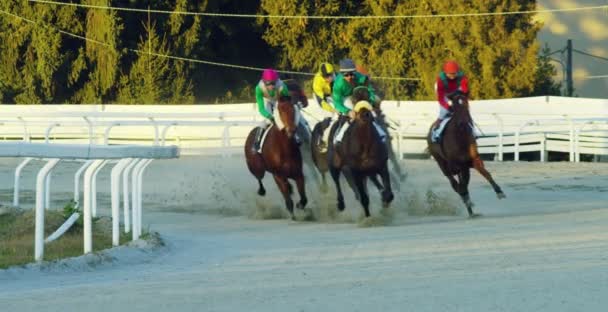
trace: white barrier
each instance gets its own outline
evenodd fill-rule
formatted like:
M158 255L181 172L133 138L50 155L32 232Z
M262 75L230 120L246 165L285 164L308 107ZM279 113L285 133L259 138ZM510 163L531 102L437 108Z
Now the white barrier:
M119 179L114 176L120 177L122 169L126 167L125 163L136 160L146 165L154 159L164 159L175 158L179 156L177 147L145 146L104 146L65 144L52 144L17 142L10 143L6 142L0 142L0 157L15 157L40 158L49 159L37 175L36 183L35 224L35 261L42 261L44 253L44 212L46 204L46 195L48 188L46 184L47 178L52 169L62 160L80 159L84 160L93 159L92 163L86 162L91 165L86 167L84 182L84 253L92 252L92 222L93 208L96 203L96 192L95 175L99 167L110 159L119 159L115 176L113 169L113 178L111 187L113 231L113 244L118 246L119 202ZM132 194L137 201L132 203L135 218L131 219L134 224L133 239L138 239L141 234L141 205L142 177L145 166L142 166L132 177L133 185ZM18 189L15 190L15 199L19 198ZM53 234L47 241L51 241L56 238ZM17 169L23 168L23 162Z
M58 142L95 142L111 144L160 144L167 142L178 145L184 154L222 154L240 153L249 130L261 119L255 109L255 104L242 104L216 105L155 105L150 106L122 105L90 105L0 106L0 132L8 139L52 140ZM586 154L605 155L608 151L602 144L608 142L608 138L603 129L590 130L586 127L580 130L579 142L575 141L576 127L592 119L608 117L608 100L558 97L533 97L514 99L471 101L472 116L485 134L479 139L480 152L484 154L494 154L496 160L503 160L505 152L517 155L521 152L538 151L544 159L546 151L564 151L564 135L568 135L570 160L576 161L576 151ZM435 101L384 101L383 109L394 129L395 145L400 155L411 154L423 154L426 147L425 135L437 115L438 105ZM311 125L326 115L312 100L304 115ZM542 120L539 124L521 129L522 124ZM517 145L514 140L519 130L522 141Z

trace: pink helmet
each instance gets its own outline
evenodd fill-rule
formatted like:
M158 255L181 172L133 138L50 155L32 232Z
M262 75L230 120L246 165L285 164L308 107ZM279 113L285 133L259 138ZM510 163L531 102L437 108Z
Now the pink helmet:
M262 80L267 81L277 81L279 78L279 76L276 70L268 68L269 69L265 69L262 74Z

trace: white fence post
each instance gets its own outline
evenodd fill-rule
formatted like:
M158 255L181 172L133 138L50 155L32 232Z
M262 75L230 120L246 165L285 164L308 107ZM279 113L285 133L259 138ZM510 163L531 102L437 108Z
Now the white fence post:
M575 162L575 130L574 123L571 118L568 118L569 124L569 158L570 162Z
M498 150L498 161L503 161L504 159L504 151L503 153L504 145L504 137L503 139L504 133L504 123L501 117L497 114L493 114L493 115L497 121L499 126L499 132L498 137L499 141Z
M44 250L44 218L45 210L44 212L45 196L45 186L46 176L59 161L59 159L50 159L40 171L37 176L36 183L35 229L35 261L39 261L43 260Z
M94 174L97 169L105 160L94 160L93 164L85 170L84 185L84 203L83 207L84 219L84 254L92 252L92 199L93 201L92 193L93 191L92 186L92 182Z
M74 188L73 201L75 202L76 206L80 206L80 189L79 191L80 183L80 178L82 174L94 161L92 160L87 160L77 171L74 176Z
M51 183L52 169L48 174L45 181L45 209L50 209L50 195Z
M143 214L142 210L143 194L143 175L145 171L149 164L154 160L150 159L149 159L144 161L144 163L142 167L139 171L137 177L137 190L138 196L137 194L138 199L137 206L138 214L137 212L138 219L138 223L137 221L138 227L137 229L138 233L138 239L142 234L142 222Z
M546 144L547 138L546 133L543 133L542 136L540 146L540 160L541 162L545 162L547 157L548 157L546 149Z
M17 167L15 171L14 178L14 183L13 202L13 206L18 207L19 205L20 182L20 180L21 172L26 165L33 159L31 158L25 158Z
M92 182L92 194L91 192L92 200L92 215L93 217L97 217L97 176L98 174L108 161L107 160L103 160L101 164L96 168L93 174L91 184Z
M111 175L111 198L112 220L112 238L113 246L119 246L119 236L120 204L120 178L125 168L131 163L132 159L130 158L126 158L119 161L112 170Z
M131 188L132 202L132 208L131 206L132 214L131 213L132 221L132 239L135 240L139 239L140 234L140 230L141 224L139 223L141 220L139 214L140 212L138 208L139 199L139 195L138 178L140 172L145 165L148 159L142 159L137 162L134 168L131 177L131 182L132 190Z
M123 198L124 220L124 233L127 233L131 231L130 205L129 180L129 176L132 170L138 162L138 159L133 159L127 166L124 170L122 175L123 185Z

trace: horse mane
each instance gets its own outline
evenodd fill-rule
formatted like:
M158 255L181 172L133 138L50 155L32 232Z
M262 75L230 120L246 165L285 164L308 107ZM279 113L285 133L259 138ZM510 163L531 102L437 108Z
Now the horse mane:
M300 91L301 89L300 85L296 80L292 79L285 79L283 81L290 92L296 91Z
M291 96L291 99L293 104L297 104L299 101L303 107L307 107L308 105L308 101L306 95L301 87L301 86L297 80L291 79L285 79L287 80L283 80Z

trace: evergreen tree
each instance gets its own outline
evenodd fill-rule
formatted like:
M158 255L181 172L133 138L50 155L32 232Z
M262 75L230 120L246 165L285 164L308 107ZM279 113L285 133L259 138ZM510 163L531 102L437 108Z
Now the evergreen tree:
M538 64L536 70L536 81L535 88L531 95L532 96L549 96L547 95L560 96L561 94L561 89L562 85L560 81L556 83L553 79L557 72L555 66L551 63L551 59L549 56L550 50L547 44L543 49L541 54L538 58Z
M164 57L145 53L141 53L131 68L128 74L123 75L120 80L120 87L118 95L118 102L124 104L160 104L165 103L169 96L171 88L169 59ZM137 49L141 51L146 51L150 50L157 54L167 54L169 50L166 38L162 38L157 34L155 23L145 27L147 35L147 37L142 37Z
M96 41L103 42L104 44L95 43L90 41L86 42L85 57L82 63L72 69L75 71L86 71L88 74L85 81L78 84L78 80L74 79L73 84L81 88L74 99L75 102L84 103L104 103L114 98L120 70L120 62L122 54L119 48L120 40L119 36L124 27L121 22L115 11L109 10L86 10L86 37ZM103 6L111 6L113 1L109 0L87 0L83 3L94 5Z
M23 103L27 104L46 103L61 103L69 100L74 91L69 86L72 66L78 62L80 41L74 38L62 36L55 28L45 26L51 24L63 29L73 29L77 31L82 31L83 27L82 19L73 7L39 4L30 5L26 2L11 2L0 2L0 9L31 20L36 23L30 23L18 18L3 14L0 18L1 22L0 43L0 55L2 55L0 73L2 100L8 103Z

